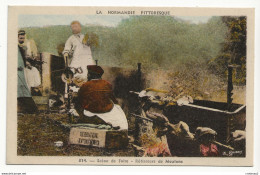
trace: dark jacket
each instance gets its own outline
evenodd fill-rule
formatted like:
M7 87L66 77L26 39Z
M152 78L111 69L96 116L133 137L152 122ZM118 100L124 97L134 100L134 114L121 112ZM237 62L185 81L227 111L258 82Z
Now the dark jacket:
M117 102L113 94L112 87L112 86L108 81L99 79L101 80L91 80L83 84L78 92L78 96L79 102L82 108L94 113L103 113L111 111L115 102L116 104Z

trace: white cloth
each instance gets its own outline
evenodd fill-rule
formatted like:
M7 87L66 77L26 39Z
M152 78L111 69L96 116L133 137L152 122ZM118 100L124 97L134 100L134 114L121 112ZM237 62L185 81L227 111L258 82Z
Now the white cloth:
M21 46L25 48L25 52L26 56L32 57L33 58L37 56L38 52L36 44L34 40L32 39L27 39L27 36L26 39L25 39L23 44L18 44Z
M92 57L92 55L90 47L82 43L82 41L84 37L84 35L80 33L81 34L74 34L67 39L69 40L66 41L64 49L63 54L67 53L71 55L72 55L72 60L69 66L70 67L78 68L81 67L83 71L82 75L78 73L73 76L84 79L87 79L87 65L95 65L95 63Z
M75 109L70 109L69 112L72 116L79 117L79 115Z
M29 90L32 87L37 87L41 85L41 79L40 74L37 68L36 68L32 66L32 68L31 69L25 68L25 75L27 76L25 76L27 84L28 84Z
M78 92L80 88L79 88L75 86L71 86L68 88L74 92Z
M25 41L27 48L26 54L29 56L34 57L36 57L38 52L37 47L34 40L32 39L28 40L27 38L27 41Z
M179 106L186 105L190 103L193 103L193 98L190 96L183 96L183 97L177 100L178 107Z
M87 117L92 117L96 115L97 116L103 120L107 123L113 124L111 125L114 127L120 126L120 130L128 130L128 125L127 120L125 114L120 106L116 104L115 103L113 108L110 112L102 113L93 113L89 111L85 110L84 111L84 115Z

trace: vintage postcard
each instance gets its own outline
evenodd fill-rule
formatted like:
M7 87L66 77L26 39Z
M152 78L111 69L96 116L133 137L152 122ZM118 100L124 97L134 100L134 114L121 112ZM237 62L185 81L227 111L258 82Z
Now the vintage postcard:
M222 166L253 166L254 148L253 132L254 58L254 9L236 8L206 8L106 7L10 6L8 14L8 59L7 164L66 164L89 165L160 165L175 166L189 165Z

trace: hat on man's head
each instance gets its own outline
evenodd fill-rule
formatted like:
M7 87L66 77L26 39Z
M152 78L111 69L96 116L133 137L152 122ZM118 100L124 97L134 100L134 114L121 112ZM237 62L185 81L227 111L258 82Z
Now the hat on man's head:
M94 65L88 65L87 68L90 73L94 73L99 75L102 76L104 72L104 71L100 66Z
M26 34L25 30L19 30L18 33L18 35L25 35Z

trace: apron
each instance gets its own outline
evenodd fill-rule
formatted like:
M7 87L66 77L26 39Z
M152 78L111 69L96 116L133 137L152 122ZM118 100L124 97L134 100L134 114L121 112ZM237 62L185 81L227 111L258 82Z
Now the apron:
M75 36L76 40L77 41L75 46L73 46L73 51L74 49L73 56L71 63L69 67L74 68L81 68L83 72L84 73L77 73L73 76L76 78L79 78L85 80L87 80L87 73L88 75L87 66L90 65L95 65L95 63L92 57L92 55L90 47L86 45L82 44L82 40L80 36L80 38Z

